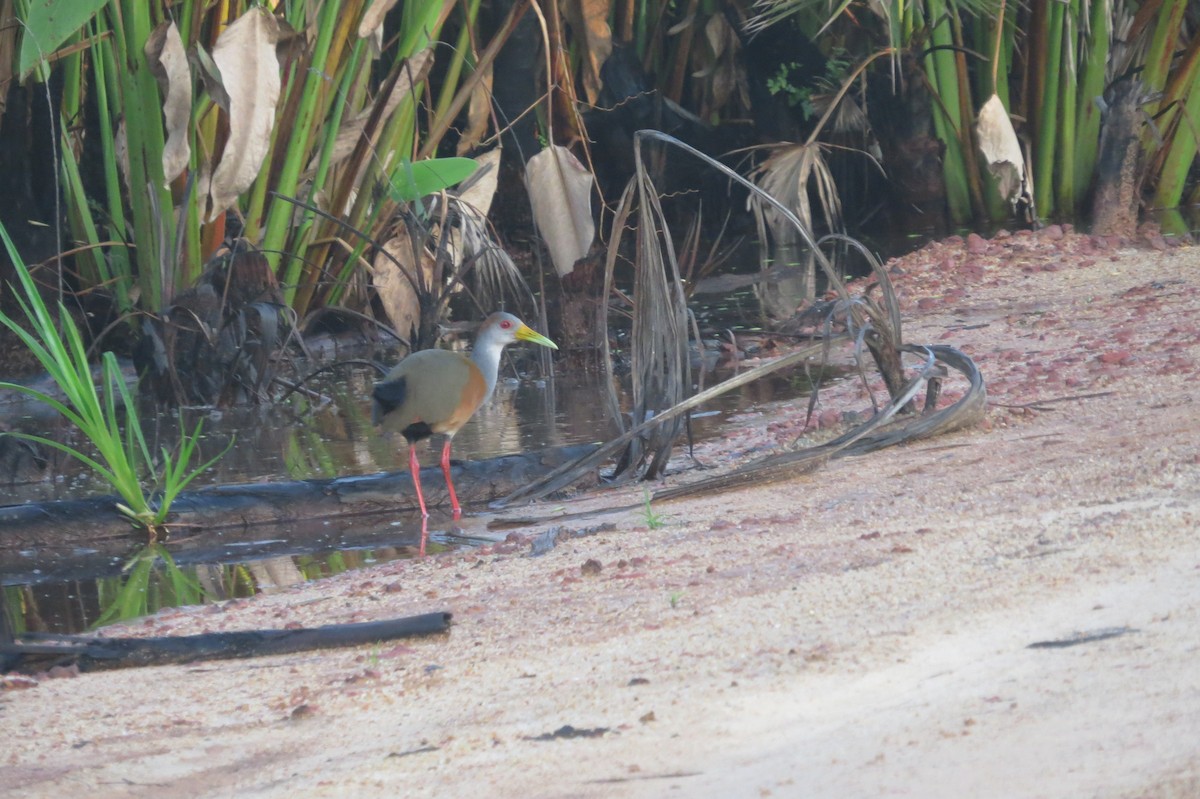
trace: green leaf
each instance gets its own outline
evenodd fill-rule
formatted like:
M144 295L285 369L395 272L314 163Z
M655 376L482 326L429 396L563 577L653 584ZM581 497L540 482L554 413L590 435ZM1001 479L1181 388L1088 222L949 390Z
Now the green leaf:
M19 74L22 81L42 59L52 53L72 35L78 31L106 4L107 0L30 0L28 12L25 16L19 64Z
M405 159L400 162L391 176L390 196L395 202L411 202L453 186L473 174L479 165L473 159L460 157L448 157L446 158L435 158L414 162Z

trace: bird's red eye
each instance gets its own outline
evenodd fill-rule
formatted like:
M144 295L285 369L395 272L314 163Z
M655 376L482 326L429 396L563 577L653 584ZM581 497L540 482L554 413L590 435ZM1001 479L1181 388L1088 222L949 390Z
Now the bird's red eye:
M512 327L512 323L507 320L502 320L500 326L504 329L508 329Z

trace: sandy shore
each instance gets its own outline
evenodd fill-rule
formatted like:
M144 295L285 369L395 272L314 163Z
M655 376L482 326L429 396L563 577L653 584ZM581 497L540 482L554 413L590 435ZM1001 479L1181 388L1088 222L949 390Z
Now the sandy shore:
M406 643L251 660L89 674L0 691L0 796L716 797L1200 797L1200 389L1200 249L1134 249L1053 229L1043 234L944 242L894 263L910 342L955 344L978 360L993 406L979 428L830 464L794 481L658 506L664 525L650 529L639 511L564 524L573 532L545 555L529 557L531 529L491 548L377 567L214 608L165 612L112 634L170 634L373 620L448 609L456 620L450 634ZM726 466L789 443L804 430L803 402L739 416L730 435L698 453L708 462ZM542 514L638 501L640 488L535 507ZM822 411L861 411L868 402L851 381L822 394ZM682 459L673 483L696 479Z

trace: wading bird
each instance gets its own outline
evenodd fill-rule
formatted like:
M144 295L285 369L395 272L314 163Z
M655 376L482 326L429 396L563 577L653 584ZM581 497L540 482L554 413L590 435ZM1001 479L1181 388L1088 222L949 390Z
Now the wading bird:
M415 449L415 443L437 432L446 436L441 458L441 464L455 520L462 514L450 473L450 454L452 438L492 394L497 380L501 351L509 344L519 341L528 341L554 349L558 348L551 340L533 330L512 314L497 312L488 317L479 329L470 356L448 350L430 349L412 353L398 363L373 389L373 422L386 432L399 431L409 443L409 468L423 517L429 517L420 483L420 468Z

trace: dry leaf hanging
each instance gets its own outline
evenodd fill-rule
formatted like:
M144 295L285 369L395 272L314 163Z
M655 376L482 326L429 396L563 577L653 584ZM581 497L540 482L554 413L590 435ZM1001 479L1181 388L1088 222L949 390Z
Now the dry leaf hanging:
M279 63L275 45L279 37L279 27L274 15L262 8L252 8L221 33L213 50L212 59L219 71L222 84L229 98L230 133L219 164L214 171L210 190L211 209L207 218L210 222L225 211L255 180L269 149L281 84Z
M372 282L378 293L381 304L394 330L407 341L420 326L420 308L416 283L428 291L434 278L435 258L426 248L422 247L420 257L420 275L413 262L415 258L411 239L406 228L399 226L394 237L383 244L383 252L376 253L372 266Z
M571 273L576 262L587 254L595 234L595 227L591 210L591 198L594 181L592 174L566 148L559 145L551 145L533 157L526 165L526 182L536 226L549 251L557 274L561 277Z
M497 190L501 155L502 151L500 147L495 148L475 157L478 168L458 193L460 202L477 211L481 217L486 218Z
M379 35L386 15L396 4L397 0L373 0L362 16L358 30L358 36L363 39Z
M602 84L601 70L612 51L612 34L608 21L611 10L611 0L570 0L564 4L564 10L568 20L576 32L575 40L584 42L585 48L582 54L583 64L583 83L587 99L590 104L596 104Z
M158 83L163 100L163 114L167 137L163 153L163 168L165 180L169 183L186 170L190 157L188 131L192 102L191 76L186 52L179 32L174 22L164 22L154 29L144 48L148 64Z
M463 156L469 154L482 140L486 134L491 116L493 77L492 66L489 62L484 68L484 73L481 79L473 88L470 97L467 118L467 125L456 147L456 155Z

